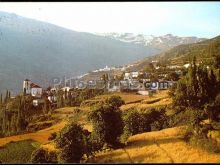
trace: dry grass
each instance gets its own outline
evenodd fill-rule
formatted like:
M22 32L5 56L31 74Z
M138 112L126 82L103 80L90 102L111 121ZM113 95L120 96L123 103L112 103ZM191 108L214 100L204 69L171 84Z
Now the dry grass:
M146 133L136 135L129 138L128 142L128 146L125 147L125 150L121 149L109 151L104 153L98 153L94 159L88 161L99 163L111 163L109 162L118 163L216 163L220 162L220 155L218 154L210 153L198 148L193 147L189 145L182 139L185 133L185 127L176 127L174 128L164 129L164 130Z
M124 111L128 110L134 107L136 108L134 109L140 109L138 110L149 108L160 106L168 105L172 103L172 99L170 98L169 97L167 92L169 91L161 91L157 93L152 97L144 96L148 98L146 98L139 103L126 104L122 106L121 105L121 110Z
M149 97L147 96L145 96L136 94L128 93L114 92L114 93L103 95L95 97L93 100L103 100L113 95L117 95L121 97L125 102L125 104L128 104L134 102L140 102L145 99Z
M75 107L68 107L64 108L56 109L52 116L60 122L56 122L58 123L52 126L38 131L33 133L28 133L20 135L10 136L11 137L0 138L0 146L3 146L8 143L12 141L20 141L24 140L31 139L35 141L39 142L42 144L48 143L48 137L54 132L58 132L64 127L67 122L68 117L69 117L73 114ZM91 126L82 122L83 123L85 128L87 128L91 130Z
M0 138L0 146L2 146L10 142L15 141L20 141L24 140L31 139L38 142L43 143L47 143L48 141L48 137L49 137L51 133L56 132L57 132L65 126L66 122L61 122L57 124L45 129L38 131L34 133L30 133L19 135L13 136L2 138Z

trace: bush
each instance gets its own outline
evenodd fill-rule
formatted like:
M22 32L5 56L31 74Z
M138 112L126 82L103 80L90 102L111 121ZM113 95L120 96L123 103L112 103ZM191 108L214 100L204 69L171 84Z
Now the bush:
M217 143L218 142L216 142L213 140L206 138L202 136L201 137L191 136L191 139L190 137L189 142L190 144L203 149L210 152L214 153L218 153L220 152L220 148Z
M55 141L57 146L60 150L58 157L59 162L64 163L79 163L83 155L86 151L86 137L84 133L83 129L81 126L74 122L71 122L63 128L57 136Z
M115 108L119 108L121 105L125 104L124 100L122 100L122 98L120 96L115 95L111 96L111 97L106 99L106 104Z
M169 127L173 127L191 124L195 123L194 124L199 122L200 121L205 118L205 116L204 111L197 109L187 108L184 110L178 111L177 113L171 116L170 115L169 122Z
M118 139L122 132L123 127L122 123L123 124L120 111L117 107L119 104L110 104L110 106L105 104L104 105L100 105L94 108L95 109L91 112L90 113L88 117L89 120L92 121L93 127L92 138L97 142L95 143L100 145L97 147L101 148L104 144L105 143L115 146L118 142Z
M55 151L53 151L49 152L49 151L43 148L40 148L34 151L33 152L31 156L31 162L34 163L57 163L57 155Z
M167 127L167 121L165 113L165 109L157 109L151 108L153 109L148 109L144 111L140 112L139 112L135 109L131 109L123 114L123 121L124 125L123 134L121 137L121 141L124 142L131 136L139 133L148 132L152 130L159 130L163 128L164 126Z
M131 110L131 111L124 113L123 118L124 125L123 134L121 137L121 141L124 142L126 142L130 135L131 136L140 133L148 131L151 131L150 124L149 120L147 120L147 115L142 113L142 114L134 110Z
M52 134L48 137L48 141L49 139L50 141L56 139L57 134L58 133L55 132L51 133Z

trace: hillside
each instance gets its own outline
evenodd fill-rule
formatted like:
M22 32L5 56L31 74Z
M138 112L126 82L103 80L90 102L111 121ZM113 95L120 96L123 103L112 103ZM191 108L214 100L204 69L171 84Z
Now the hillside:
M183 65L189 62L190 59L191 61L194 55L196 57L198 61L202 61L208 64L213 62L213 56L215 55L220 57L220 36L217 36L217 37L207 40L197 43L181 45L175 47L169 50L154 56L145 58L144 60L139 60L133 68L134 69L141 69L153 60L158 60L162 63L164 63L172 65Z
M107 65L121 65L129 63L160 52L158 49L124 42L88 33L73 31L47 23L22 17L17 15L3 12L0 12L0 92L7 89L17 93L22 88L21 83L26 77L41 85L47 86L52 77L77 76L92 70L105 67Z
M112 150L104 152L98 153L95 158L89 160L86 162L93 163L216 163L220 161L219 153L210 153L199 148L193 147L187 144L183 139L185 132L185 126L181 127L177 127L165 129L158 131L149 132L135 135L130 137L128 141L128 146L122 149Z

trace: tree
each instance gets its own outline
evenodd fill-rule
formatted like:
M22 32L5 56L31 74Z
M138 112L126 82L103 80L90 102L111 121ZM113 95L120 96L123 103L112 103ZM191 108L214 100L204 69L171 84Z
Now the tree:
M179 77L177 73L176 72L172 72L168 74L168 80L177 81L179 80Z
M0 101L0 106L2 106L3 102L3 97L1 92Z
M94 108L92 112L90 112L88 117L90 121L92 121L93 126L93 130L92 135L94 140L95 139L98 144L100 145L99 148L103 147L103 146L105 143L109 145L116 146L118 143L119 139L118 139L121 134L122 134L123 124L120 110L119 110L115 104L105 104L103 105L98 105L98 106Z
M59 90L57 94L57 107L60 108L64 107L64 100L63 95L64 97L64 92L61 90Z
M75 122L71 122L62 129L57 136L55 140L56 144L56 146L60 149L60 153L58 154L58 158L59 162L64 163L79 163L82 157L85 152L85 147L86 147L84 139L85 139L85 135L82 127L76 123Z
M23 99L19 97L19 101L18 112L16 124L18 133L19 132L25 130L26 127L28 123L26 121L24 117L23 108L24 110L24 103L25 103Z
M46 98L44 98L44 105L43 110L44 114L47 114L51 108L50 105L50 101Z
M4 100L5 105L6 104L8 100L8 91L7 89L6 94Z
M106 99L105 103L106 101L106 105L107 104L115 108L119 108L121 105L125 104L124 100L122 100L122 98L120 96L114 95Z

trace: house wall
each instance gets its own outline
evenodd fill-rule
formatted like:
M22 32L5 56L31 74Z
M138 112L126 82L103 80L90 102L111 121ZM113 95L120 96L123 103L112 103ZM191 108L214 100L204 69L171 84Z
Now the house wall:
M26 94L31 94L31 87L30 86L31 82L29 81L24 81L23 84L23 93L26 88Z
M31 95L37 97L41 97L42 93L42 88L31 88Z

